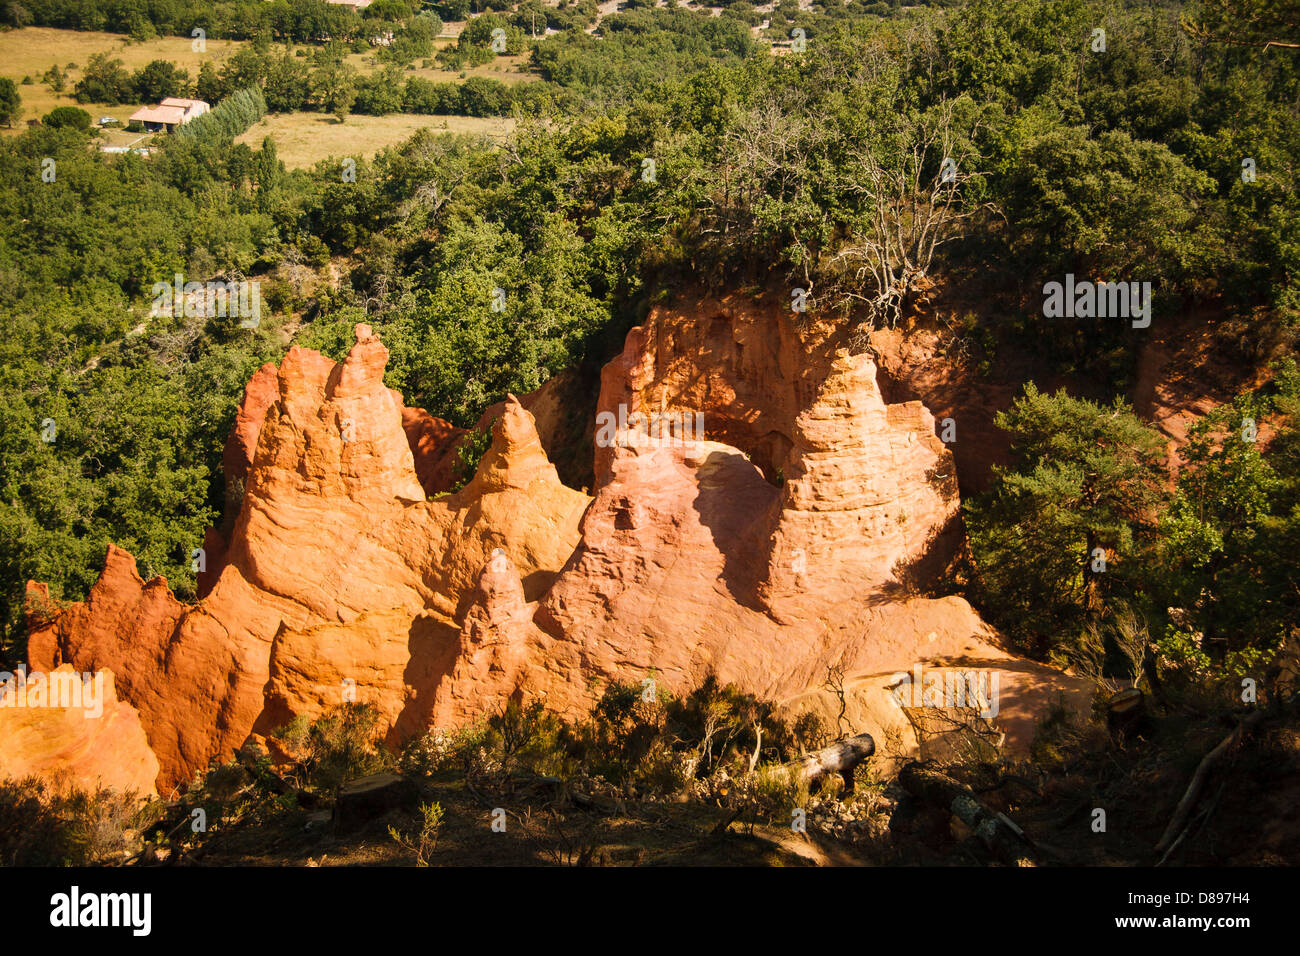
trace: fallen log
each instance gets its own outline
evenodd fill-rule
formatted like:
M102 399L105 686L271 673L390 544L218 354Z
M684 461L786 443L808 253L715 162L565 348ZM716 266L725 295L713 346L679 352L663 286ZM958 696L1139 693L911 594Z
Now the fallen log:
M835 773L840 775L845 785L845 793L852 793L854 788L854 771L861 762L875 753L874 739L866 732L837 741L820 750L790 762L786 765L792 779L805 781L811 786L819 782L829 774Z
M1185 827L1189 815L1198 798L1210 771L1216 763L1264 717L1265 711L1257 708L1244 718L1231 733L1202 759L1195 772L1166 829L1155 847L1157 853L1163 852L1170 847Z
M966 825L991 853L1002 862L1014 866L1036 866L1035 855L1024 832L1003 814L993 812L979 802L971 789L948 776L914 762L905 765L899 773L898 782L911 795L922 801L948 810Z

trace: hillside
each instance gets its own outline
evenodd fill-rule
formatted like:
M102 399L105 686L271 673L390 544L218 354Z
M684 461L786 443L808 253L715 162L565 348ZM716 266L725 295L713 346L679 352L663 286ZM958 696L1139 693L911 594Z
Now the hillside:
M1296 360L1300 276L1300 24L1273 0L985 0L912 6L851 0L705 6L650 2L211 3L34 1L0 7L0 641L0 860L23 864L189 865L610 864L1105 866L1293 864L1300 617L1300 365ZM159 133L99 125L172 96L213 107Z

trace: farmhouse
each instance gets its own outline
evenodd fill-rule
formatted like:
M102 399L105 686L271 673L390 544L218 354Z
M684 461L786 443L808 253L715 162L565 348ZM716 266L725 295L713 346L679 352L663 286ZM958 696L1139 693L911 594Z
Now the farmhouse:
M141 123L147 132L172 131L176 128L209 111L209 104L205 101L171 97L163 99L157 107L143 107L131 114L128 121Z

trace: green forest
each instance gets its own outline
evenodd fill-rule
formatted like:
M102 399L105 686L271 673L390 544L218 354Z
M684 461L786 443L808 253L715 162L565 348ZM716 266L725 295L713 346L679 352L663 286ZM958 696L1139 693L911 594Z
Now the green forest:
M1140 669L1151 650L1126 651L1137 619L1180 674L1227 680L1267 659L1300 625L1300 370L1292 356L1300 307L1300 22L1272 0L1186 4L1107 0L974 0L960 5L782 4L769 19L778 38L802 29L807 46L779 51L752 35L753 5L735 2L723 16L634 3L589 36L590 3L543 8L555 35L534 39L526 4L480 18L442 58L454 67L481 62L496 26L536 74L523 95L486 82L447 91L401 73L427 46L432 20L463 15L454 2L420 11L379 0L363 16L316 1L202 4L26 0L5 4L5 23L187 35L196 22L216 36L255 40L219 74L194 77L199 94L223 104L194 135L172 136L151 156L101 154L77 122L44 124L0 140L0 611L5 662L23 658L25 581L48 581L57 601L84 599L111 541L134 553L143 576L163 575L183 600L195 594L189 555L222 512L221 450L248 377L294 342L342 358L356 322L370 323L391 351L387 381L411 403L467 428L507 392L526 393L569 366L594 374L651 305L694 290L808 291L810 309L856 330L897 324L921 291L938 282L966 303L962 332L978 356L1019 348L1088 387L1071 395L1029 385L997 422L1012 438L1012 459L965 508L971 541L967 572L952 582L1027 653L1077 664ZM1240 362L1266 360L1273 373L1198 424L1174 485L1163 468L1164 439L1123 402L1135 374L1134 338L1126 323L1044 318L1041 283L1069 273L1152 283L1154 321L1196 309L1236 329ZM516 116L519 125L504 143L426 132L367 161L338 157L288 173L269 138L257 149L232 142L264 109L340 108ZM262 322L150 314L151 287L174 276L261 281ZM388 23L411 40L389 69L330 99L330 44L347 44L356 22ZM196 87L147 85L103 63L88 103ZM331 262L344 267L338 289L321 279ZM505 311L490 309L492 289L508 290Z

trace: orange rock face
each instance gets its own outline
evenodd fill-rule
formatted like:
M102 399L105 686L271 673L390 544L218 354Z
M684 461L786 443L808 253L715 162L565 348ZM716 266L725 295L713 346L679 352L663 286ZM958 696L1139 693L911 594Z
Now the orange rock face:
M673 690L690 688L710 672L764 697L820 712L834 724L839 702L823 685L838 673L853 730L910 732L911 719L888 688L917 665L998 675L1001 721L1013 746L1028 743L1033 713L1059 693L1082 696L1087 691L1058 672L1011 658L965 600L917 598L910 583L931 578L961 538L951 455L935 434L933 418L918 402L890 406L880 397L872 361L795 331L783 312L711 302L686 315L662 312L645 328L631 331L625 353L605 368L600 411L704 410L704 440L620 441L596 451L596 498L582 522L582 543L534 618L545 633L580 645L583 665L603 673L653 675ZM548 657L565 660L562 643ZM713 439L726 436L746 452ZM529 681L545 686L545 673Z
M433 496L451 489L456 481L457 452L459 441L465 431L418 408L402 407L403 427L413 454L418 479L428 495Z
M441 494L458 431L404 402L381 382L388 353L366 325L342 364L297 347L251 382L227 454L227 468L243 475L223 558L198 604L181 606L161 579L142 582L129 555L113 547L89 599L34 629L28 651L33 666L113 667L123 698L134 705L160 764L159 785L168 789L230 754L248 738L348 699L375 705L391 742L497 711L507 698L544 695L550 707L574 717L590 710L602 682L653 678L669 691L687 691L710 673L798 710L838 714L839 696L824 689L829 673L838 677L854 731L907 730L909 717L889 688L916 665L981 669L1001 674L1001 724L1013 740L1026 739L1036 708L1077 687L1057 672L1011 658L964 600L918 598L912 583L932 576L961 537L951 457L921 404L888 405L879 394L872 361L795 328L784 313L713 301L687 314L661 311L629 334L625 351L603 372L593 498L563 485L542 447L533 417L512 395L494 416L493 442L472 481L457 494Z
M117 698L113 673L106 671L80 675L68 664L48 672L25 674L21 684L15 675L6 674L0 692L0 780L33 776L47 778L57 785L69 784L92 791L101 786L123 792L132 791L142 796L152 796L160 764L150 749L135 708Z

